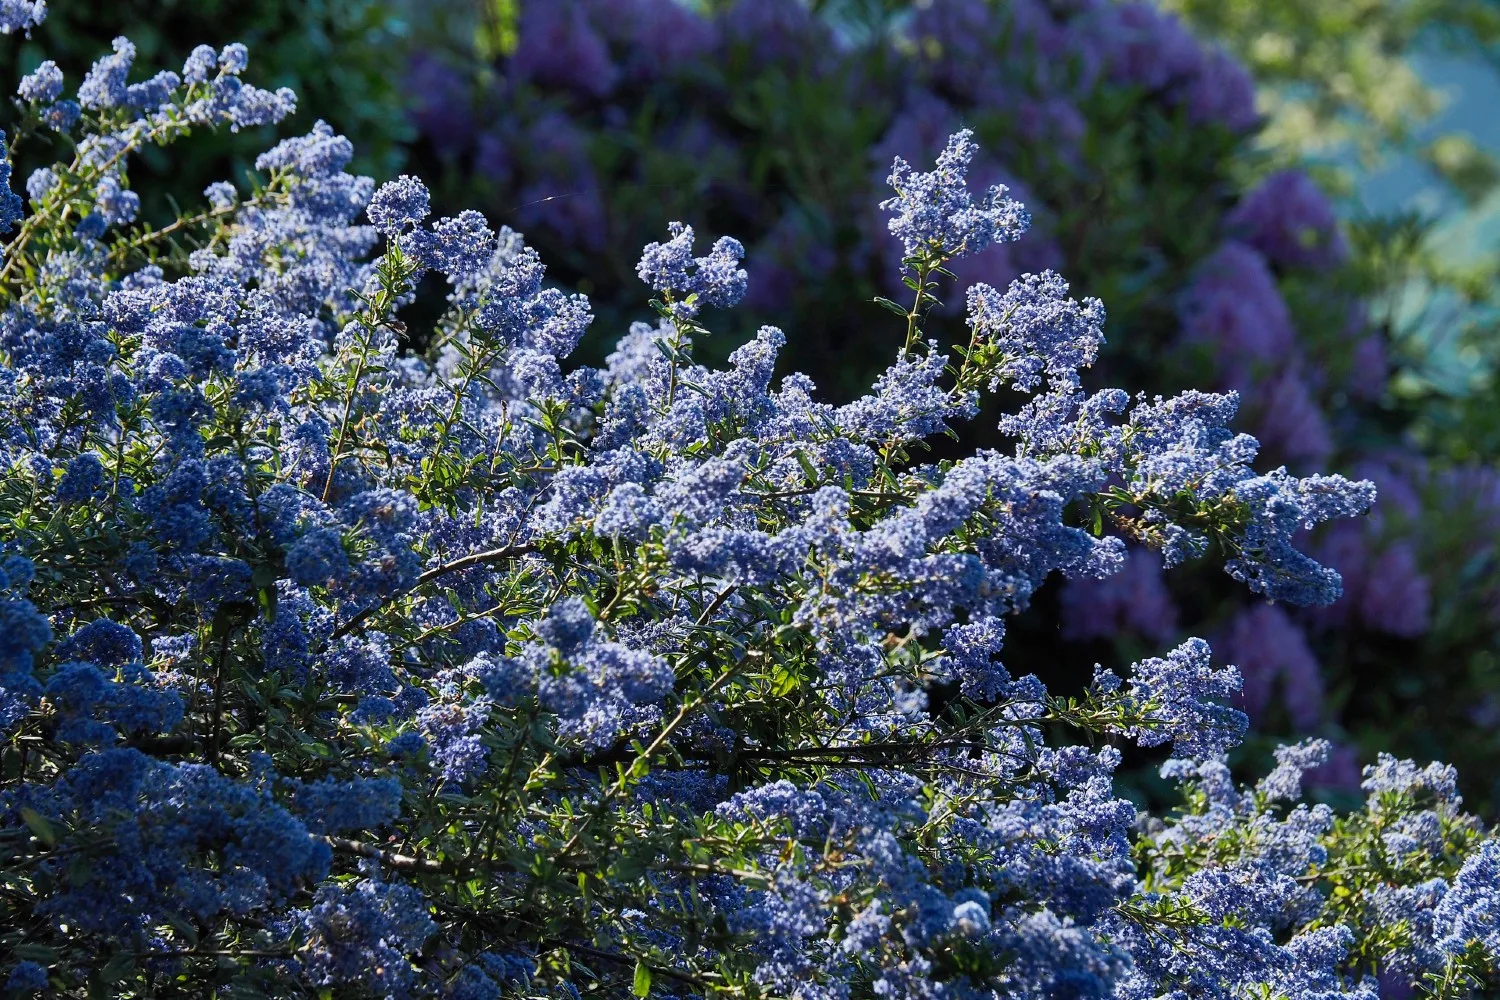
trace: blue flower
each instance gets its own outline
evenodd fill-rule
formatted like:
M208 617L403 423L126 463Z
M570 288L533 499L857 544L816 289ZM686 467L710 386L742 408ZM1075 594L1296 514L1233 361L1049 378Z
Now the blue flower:
M62 72L53 60L44 60L34 71L22 78L16 92L23 100L47 103L54 101L62 94L64 80Z
M695 258L692 254L695 236L692 227L673 221L668 228L673 237L665 243L651 243L646 246L637 265L637 275L653 289L674 296L673 313L683 318L693 318L705 304L727 309L733 306L744 296L748 281L747 272L739 266L744 254L742 244L730 237L722 237L716 241L709 255Z
M33 961L26 960L18 963L11 969L5 981L5 989L24 995L32 994L46 989L48 984L47 968Z
M94 452L86 452L79 455L70 462L64 475L57 485L56 495L59 502L80 504L89 503L103 493L105 470L100 457Z
M428 191L419 179L406 174L377 189L366 209L371 224L385 235L393 237L410 228L419 225L429 214L430 204Z
M1021 204L1007 197L1004 185L995 185L976 203L966 184L968 166L977 151L970 130L962 130L950 137L932 173L916 173L900 156L895 159L888 181L897 194L880 205L890 214L889 231L899 239L907 256L934 249L955 257L977 253L992 244L1016 241L1030 226L1030 217Z
M1198 759L1217 758L1241 740L1249 723L1244 713L1227 705L1240 688L1242 679L1234 667L1213 668L1209 645L1201 639L1190 639L1163 658L1149 658L1132 665L1127 691L1143 714L1142 720L1126 729L1142 746L1159 746L1171 741L1175 754Z
M293 580L302 586L325 586L347 579L351 568L339 531L332 528L317 528L302 536L287 550L286 561L287 569Z

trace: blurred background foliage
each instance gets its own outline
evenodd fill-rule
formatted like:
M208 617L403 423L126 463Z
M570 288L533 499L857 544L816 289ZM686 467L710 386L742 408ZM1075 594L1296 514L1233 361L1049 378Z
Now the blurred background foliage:
M1425 410L1419 432L1431 446L1463 459L1494 455L1500 447L1500 418L1491 402L1499 348L1496 331L1497 239L1500 235L1499 163L1500 125L1493 112L1500 84L1500 4L1485 0L1160 0L1200 33L1221 40L1254 72L1267 122L1258 143L1283 162L1314 160L1335 167L1326 177L1347 200L1352 218L1372 230L1372 262L1380 263L1382 295L1376 304L1410 343L1407 376L1394 388L1417 401Z
M646 318L635 253L673 218L745 240L753 286L745 307L714 319L721 336L699 353L719 360L763 322L784 326L790 340L781 371L807 370L826 396L847 400L889 361L895 334L871 298L893 293L894 259L877 210L892 155L928 159L957 125L973 127L987 153L975 176L1011 185L1037 219L1029 239L974 259L960 277L1002 283L1020 271L1052 267L1108 306L1110 342L1094 382L1168 393L1189 385L1242 392L1242 426L1263 438L1265 463L1374 476L1383 492L1378 516L1309 541L1346 574L1348 596L1331 610L1301 614L1248 599L1210 570L1168 582L1144 555L1110 584L1050 586L1008 645L1012 668L1048 670L1051 684L1161 649L1182 634L1203 634L1247 674L1246 705L1262 735L1252 757L1293 732L1330 736L1342 750L1319 778L1329 796L1345 794L1376 747L1459 763L1471 804L1494 813L1500 802L1500 450L1496 138L1469 119L1500 96L1500 8L1487 0L1161 0L1159 6L1098 0L132 0L110 3L57 0L38 40L0 39L17 77L48 49L75 81L117 33L140 45L139 68L176 67L197 42L246 41L254 83L297 89L300 111L284 135L324 117L356 142L359 169L383 178L409 168L432 181L439 208L478 207L539 247L555 281L591 294L599 317L581 359L597 364L632 320ZM272 136L248 133L192 143L191 185L241 174ZM154 215L170 213L161 177L131 177ZM1003 446L990 413L967 432L973 443ZM932 328L950 340L962 329L956 300Z

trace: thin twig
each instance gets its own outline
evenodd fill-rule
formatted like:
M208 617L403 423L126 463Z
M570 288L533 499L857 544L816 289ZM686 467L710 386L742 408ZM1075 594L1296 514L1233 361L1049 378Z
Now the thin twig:
M412 856L384 850L370 843L337 837L323 837L324 841L336 852L356 855L377 860L388 867L400 870L409 870L434 873L452 871L451 867L440 861Z
M537 551L538 547L535 543L503 547L462 557L429 570L420 575L412 589L451 573L478 565L505 561ZM336 640L352 632L374 615L385 609L395 602L394 598L366 609L335 630L330 637L330 641ZM411 591L404 591L401 596Z

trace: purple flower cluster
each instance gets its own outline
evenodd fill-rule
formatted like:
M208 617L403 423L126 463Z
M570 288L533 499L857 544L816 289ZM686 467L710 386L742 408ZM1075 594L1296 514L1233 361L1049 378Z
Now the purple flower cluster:
M1347 257L1349 251L1328 198L1306 173L1287 169L1269 176L1239 204L1226 220L1227 225L1247 244L1273 263L1284 267L1321 269L1333 266Z
M1220 48L1207 46L1195 38L1176 16L1147 3L1133 2L1098 6L1100 17L1092 27L1103 41L1099 67L1113 80L1161 94L1185 111L1191 121L1214 124L1238 133L1253 129L1260 120L1254 108L1254 84L1247 70Z

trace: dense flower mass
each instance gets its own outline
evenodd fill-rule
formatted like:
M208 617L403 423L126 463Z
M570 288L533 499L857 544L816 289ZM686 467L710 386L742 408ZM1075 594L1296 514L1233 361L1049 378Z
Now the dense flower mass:
M599 317L579 353L602 359L640 306L635 255L618 247L662 240L663 219L692 220L702 244L726 232L743 241L750 267L741 307L713 321L721 340L741 340L768 324L790 329L781 364L808 373L831 402L860 398L887 365L869 346L870 298L904 315L908 261L931 232L974 237L951 273L927 271L940 302L925 318L925 333L952 355L968 342L966 287L982 283L1003 295L1018 276L1053 271L1109 301L1111 337L1097 347L1097 379L1170 397L1184 384L1239 396L1238 425L1257 438L1265 469L1284 464L1297 474L1358 469L1394 501L1374 516L1320 527L1304 545L1344 577L1343 596L1320 611L1291 610L1257 652L1297 669L1244 703L1260 736L1323 734L1338 741L1335 759L1368 758L1391 743L1461 756L1478 805L1490 811L1500 750L1490 658L1500 635L1500 562L1489 542L1498 501L1453 503L1448 477L1494 477L1492 467L1454 468L1419 455L1420 408L1391 404L1409 395L1411 354L1393 350L1387 295L1369 295L1374 272L1349 258L1389 260L1390 236L1369 220L1341 222L1314 176L1299 168L1269 171L1249 75L1159 4L1106 0L894 0L880 4L775 0L685 4L662 0L521 0L512 41L481 56L418 30L411 73L423 173L447 172L441 188L524 229L563 286L587 287ZM1031 616L1062 615L1016 631L1011 646L1079 670L1100 657L1134 658L1141 624L1167 644L1197 634L1224 636L1267 605L1253 592L1193 568L1159 578L1138 609L1121 578L1067 581L1061 602L1037 601ZM1083 594L1108 594L1128 632L1078 624ZM987 411L961 434L991 446L998 401L980 398ZM969 185L960 191L942 178L963 157ZM1434 665L1420 685L1409 683L1412 658ZM461 21L472 4L449 0L446 11ZM896 157L911 165L898 169L899 194L887 186ZM963 129L974 134L949 151L948 136ZM1332 695L1295 702L1293 691ZM893 214L875 207L894 194Z
M1006 624L1052 576L1105 581L1127 565L1127 539L1170 565L1211 558L1258 593L1295 604L1336 598L1339 576L1295 548L1301 528L1365 511L1375 498L1369 482L1253 470L1257 442L1232 430L1234 395L1188 392L1163 400L1080 388L1103 336L1103 309L1048 272L969 290L969 346L949 356L924 337L935 272L1020 228L1018 203L968 192L969 137L954 135L934 174L895 166L894 232L913 238L905 338L870 393L844 406L824 404L807 376L772 377L786 334L768 325L716 370L695 361L702 305L732 308L747 287L742 246L726 237L698 258L686 225L639 258L658 321L634 325L601 370L566 361L594 317L587 300L547 287L540 255L472 210L430 222L427 188L410 176L380 187L347 171L353 148L325 123L262 154L252 192L207 191L208 208L167 229L119 229L126 157L204 123L236 127L290 110L291 99L240 85L245 49L199 50L182 72L129 83L131 48L123 39L81 85L78 145L3 252L0 329L0 950L8 992L370 997L922 997L1372 996L1376 975L1407 983L1432 973L1451 995L1483 982L1495 956L1495 844L1460 810L1451 769L1386 758L1366 774L1367 806L1345 818L1296 800L1325 743L1285 748L1261 785L1237 789L1222 758L1243 732L1238 672L1197 639L1069 695L1004 662ZM1162 774L1184 785L1186 807L1165 820L1141 817L1112 781L1123 754L1100 735L1173 748ZM1004 391L1014 445L926 463L919 451ZM450 289L432 336L414 340L400 316L434 272ZM191 252L167 238L191 228Z

